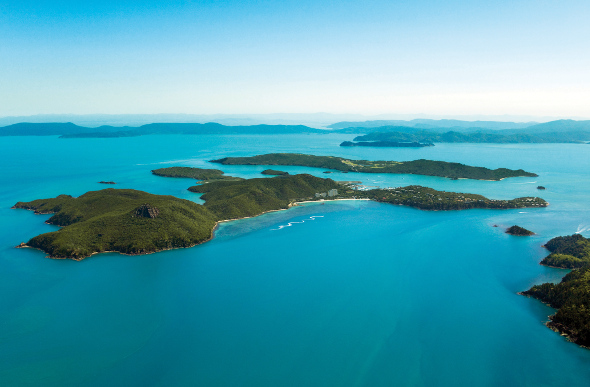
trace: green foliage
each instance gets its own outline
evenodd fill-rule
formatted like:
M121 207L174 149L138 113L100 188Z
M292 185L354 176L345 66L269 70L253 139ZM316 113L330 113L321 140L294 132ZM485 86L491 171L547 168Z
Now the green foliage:
M176 166L174 167L163 168L152 170L152 173L159 176L182 178L190 178L202 181L223 180L241 180L241 178L225 176L223 171L216 169L204 169L192 167L182 167Z
M217 160L211 160L211 162L227 165L291 165L313 167L350 172L377 173L411 174L446 177L451 178L465 178L485 180L498 180L509 177L526 176L534 177L536 174L523 171L522 169L514 170L503 168L492 170L482 167L475 167L462 164L439 161L425 160L424 159L406 162L384 161L350 160L338 157L283 153L269 154L248 157L229 157Z
M263 171L262 170L261 174L266 175L278 176L282 176L289 175L289 173L287 172L277 170L267 169Z
M547 283L535 286L521 294L536 298L558 310L556 314L550 317L550 321L547 325L551 328L564 334L568 335L571 340L578 344L586 346L590 346L590 266L573 271L566 275L559 284Z
M552 238L545 246L551 253L541 263L548 266L571 269L583 267L584 266L590 264L590 239L585 238L579 234L574 234L570 236Z
M200 197L207 202L203 205L212 212L217 215L218 219L234 219L255 216L267 211L283 209L288 208L292 202L314 199L316 193L326 192L331 189L343 188L342 186L330 179L324 179L305 174L267 178L257 178L234 182L212 182L207 184L190 187L190 191L205 194Z
M32 238L26 245L46 251L51 257L62 258L82 259L92 254L107 251L116 251L128 254L143 254L176 247L188 247L210 239L216 220L215 216L202 206L189 201L170 196L154 195L139 191L127 189L107 189L99 191L91 191L77 198L65 195L51 199L41 199L25 203L19 202L14 207L33 210L37 213L56 213L46 222L64 227L57 231L44 234ZM135 211L144 204L157 209L157 216L153 218L138 216Z
M535 234L531 231L519 226L515 225L512 226L506 230L506 233L517 236L530 236Z
M344 195L351 197L366 198L380 202L409 206L426 210L456 210L482 208L493 209L505 209L533 207L543 207L547 206L547 202L540 198L532 197L526 197L509 200L497 200L489 199L481 195L440 191L435 190L431 188L414 185L390 189L377 189L365 191L356 191L348 192Z

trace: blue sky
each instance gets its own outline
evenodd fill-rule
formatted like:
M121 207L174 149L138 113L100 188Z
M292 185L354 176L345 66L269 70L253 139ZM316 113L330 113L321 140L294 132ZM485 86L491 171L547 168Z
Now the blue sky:
M187 113L202 114L320 112L376 114L432 114L436 115L503 114L570 117L590 117L590 1L504 0L493 1L437 0L397 1L132 1L0 1L0 116L61 113Z

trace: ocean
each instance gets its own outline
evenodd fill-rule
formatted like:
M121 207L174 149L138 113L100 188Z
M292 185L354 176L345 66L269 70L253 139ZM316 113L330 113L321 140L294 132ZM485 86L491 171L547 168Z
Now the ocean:
M538 265L547 252L542 246L548 239L577 232L590 237L590 190L588 144L444 144L423 148L343 148L337 146L351 135L219 136L169 136L99 139L60 139L56 137L1 137L0 142L0 314L0 386L570 386L587 386L590 380L590 351L579 347L543 325L554 309L516 293L537 283L560 280L568 271ZM50 215L35 215L30 211L10 209L16 202L109 188L130 188L202 202L197 195L186 190L195 180L157 177L150 170L175 165L222 169L229 175L247 178L258 177L267 166L224 166L207 161L228 156L245 156L273 152L292 152L375 160L442 160L492 168L505 167L538 173L539 177L510 178L497 182L447 179L428 176L343 173L324 174L322 169L299 167L275 167L293 173L308 173L337 180L360 180L366 185L390 187L418 184L441 190L482 194L495 200L538 195L551 203L548 208L433 212L366 201L345 201L306 204L253 218L223 223L211 241L195 247L139 256L100 254L79 262L47 259L39 250L13 248L35 235L58 229L44 222ZM514 237L503 232L515 223L536 233L533 237ZM102 180L117 182L114 187L97 184Z

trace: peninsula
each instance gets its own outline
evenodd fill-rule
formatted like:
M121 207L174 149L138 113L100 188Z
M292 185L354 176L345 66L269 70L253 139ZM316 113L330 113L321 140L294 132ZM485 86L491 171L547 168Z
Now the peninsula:
M549 317L550 321L546 323L549 328L566 336L573 342L585 347L590 347L590 297L590 244L590 240L578 234L553 238L544 245L552 253L540 262L541 264L558 268L575 269L563 277L559 284L549 283L534 286L530 289L519 294L535 298L557 309L557 313Z
M320 178L306 174L242 180L218 180L188 188L191 192L202 193L203 205L170 196L156 195L129 189L109 189L89 192L77 198L65 195L50 199L40 199L29 202L18 202L13 208L29 209L41 214L55 214L46 222L63 228L59 230L37 236L19 247L34 247L44 251L54 258L69 258L79 260L96 253L114 251L126 254L144 254L177 247L189 247L210 240L216 222L255 216L270 211L286 209L297 202L330 199L368 199L386 203L410 206L426 210L454 210L476 208L488 208L499 209L533 207L543 207L548 204L541 198L519 198L511 200L492 200L479 195L446 192L418 186L363 191L354 189L354 184L341 184L331 179Z
M468 166L464 164L420 159L413 161L402 162L392 161L381 161L351 160L339 157L286 153L275 153L246 157L228 157L216 160L211 160L212 163L218 163L224 165L279 165L302 166L336 170L344 172L410 174L445 177L455 179L462 178L484 180L499 180L510 177L534 177L539 176L521 169L517 170L502 168L492 170L487 168Z
M558 237L554 238L547 242L544 247L551 253L541 261L542 265L558 268L571 269L581 268L590 264L590 239L588 239L579 234L574 234L570 236Z

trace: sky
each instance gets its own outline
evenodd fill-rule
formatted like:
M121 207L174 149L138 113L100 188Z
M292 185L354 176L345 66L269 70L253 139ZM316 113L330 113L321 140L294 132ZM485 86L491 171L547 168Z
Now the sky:
M590 1L586 0L403 0L334 1L330 0L188 1L0 0L0 116L44 114L139 114L162 113L217 114L313 113L464 115L518 115L590 118Z

